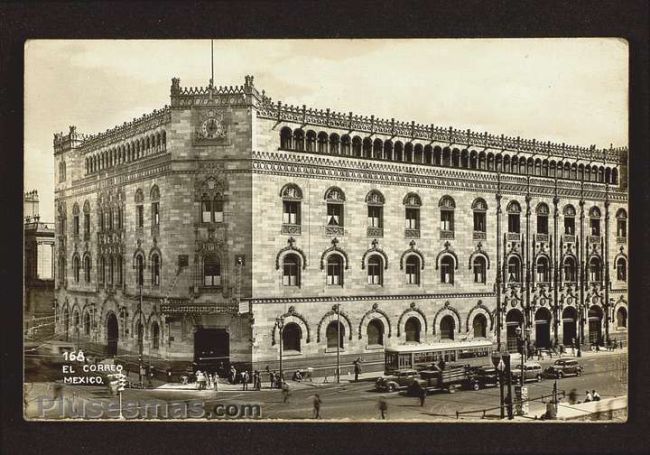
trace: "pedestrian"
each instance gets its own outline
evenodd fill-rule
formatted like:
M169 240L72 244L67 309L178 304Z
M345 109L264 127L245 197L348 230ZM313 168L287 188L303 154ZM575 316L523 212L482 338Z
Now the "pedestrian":
M575 356L576 346L576 339L574 338L572 338L571 344L572 352L572 356Z
M198 390L203 390L205 387L205 383L206 379L204 374L201 370L197 370L196 373L196 378L197 386Z
M319 394L315 394L314 396L313 403L313 412L315 420L320 418L320 410L322 402L322 401L319 396Z
M586 392L586 397L584 403L593 401L593 397L591 393L590 393L588 389Z
M255 389L259 391L261 390L261 373L258 371L260 370L255 370L254 376L255 380Z
M230 382L231 384L235 384L236 383L237 375L237 371L235 367L233 366L231 366L230 373Z
M358 382L359 375L361 372L361 359L358 357L354 362L354 363L355 382Z
M272 370L269 374L270 388L274 388L275 384L275 374Z
M171 368L167 368L166 373L167 371L167 382L170 383L172 382L172 373Z
M387 403L384 396L383 398L383 396L379 398L378 406L382 420L386 419L387 407Z
M219 374L216 372L215 371L213 378L213 389L215 392L218 391L218 384Z
M248 388L247 379L247 370L246 372L245 370L240 373L240 379L242 383L242 390L247 390Z
M423 407L425 403L427 396L427 391L425 387L420 386L418 392L419 392L419 396L420 406Z
M601 399L600 395L599 395L595 389L593 389L592 392L592 397L593 401L600 401Z
M577 392L575 388L573 388L569 393L568 397L570 405L571 404L575 404L577 400Z
M289 386L288 384L283 382L281 385L282 392L283 398L283 403L287 403L289 396L290 391L289 390Z
M540 361L542 357L542 352L540 348L537 348L537 360Z

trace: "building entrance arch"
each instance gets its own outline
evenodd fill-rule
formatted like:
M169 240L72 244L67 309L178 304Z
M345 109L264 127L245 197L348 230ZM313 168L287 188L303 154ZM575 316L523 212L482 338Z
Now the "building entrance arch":
M115 314L112 312L107 315L106 325L107 341L107 356L113 356L117 355L118 344L119 336L119 327L117 318Z
M511 309L506 316L507 338L507 348L509 352L517 352L517 338L516 329L523 326L523 314L517 309Z
M595 305L590 308L588 312L589 332L589 342L593 344L601 342L602 334L602 323L601 323L603 315L602 309Z
M550 325L551 327L551 315L550 311L546 308L541 308L536 311L535 316L535 334L536 346L539 348L550 348L551 346Z
M562 339L563 345L567 346L571 346L573 344L573 340L577 338L577 327L576 323L577 319L577 313L574 307L568 307L563 310L562 316L562 321L563 335Z

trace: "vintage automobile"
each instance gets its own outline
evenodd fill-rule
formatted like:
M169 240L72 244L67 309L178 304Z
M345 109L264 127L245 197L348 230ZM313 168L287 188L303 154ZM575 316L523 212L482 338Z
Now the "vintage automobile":
M412 395L418 395L423 389L428 393L438 391L446 391L450 393L455 393L456 389L465 385L472 380L472 376L468 367L463 365L458 365L451 367L446 367L443 369L437 368L429 370L423 370L419 372L419 376L412 381L408 388L407 394Z
M546 368L544 372L544 376L553 378L562 379L564 376L573 375L579 376L578 375L582 374L583 367L579 364L577 360L569 358L562 358L555 361L554 364Z
M535 362L526 362L524 365L524 381L534 380L541 381L543 378L543 368L539 363ZM512 365L512 375L514 380L520 380L521 375L522 373L520 365Z
M376 381L375 386L376 390L392 392L398 390L407 388L419 374L415 369L403 369L394 371L391 375L379 377Z
M499 382L499 373L497 369L491 366L483 366L479 367L472 367L470 370L470 378L467 382L466 386L471 389L476 390L487 387L498 386Z

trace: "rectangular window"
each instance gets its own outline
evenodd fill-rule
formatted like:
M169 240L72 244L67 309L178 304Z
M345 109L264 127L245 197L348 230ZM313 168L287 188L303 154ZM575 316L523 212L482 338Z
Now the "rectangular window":
M283 224L292 224L296 225L299 224L299 202L295 201L283 201Z
M484 268L483 263L477 261L477 262L474 263L474 282L477 283L485 283L486 281L485 276L485 272Z
M211 201L207 200L201 202L201 222L206 223L207 223L211 222L211 217L212 205Z
M204 286L221 286L220 265L218 262L210 262L206 261L204 268Z
M214 222L218 223L223 222L224 218L223 207L223 201L219 200L215 200L213 205L214 211Z
M100 232L104 230L104 211L100 212L99 226Z
M483 212L474 212L474 226L473 230L476 232L486 232L486 214Z
M120 207L118 207L116 211L117 223L117 229L121 230L123 228L122 213L122 208Z
M617 221L617 236L625 238L626 236L626 220L620 219L618 220Z
M520 233L520 215L518 214L512 214L512 213L508 215L508 232L513 233Z
M159 226L160 222L159 206L159 202L156 202L152 203L152 221L154 226Z
M368 206L368 226L373 227L382 228L382 206Z
M406 266L407 284L419 284L418 268L418 264L408 263L407 264Z
M343 226L343 204L327 203L327 226Z
M453 284L453 277L452 268L451 264L446 263L442 263L440 267L441 267L441 282L445 284Z
M109 218L108 225L108 229L111 230L114 228L114 222L113 211L112 208L109 212Z
M441 229L444 231L453 231L454 229L453 217L454 213L455 212L447 210L443 210L439 213L441 213Z
M544 215L538 215L537 218L537 233L540 234L548 234L548 217Z
M136 224L138 228L143 228L144 224L144 220L143 207L142 205L138 205L136 208L137 212L136 213Z
M381 284L380 265L376 264L368 264L368 284L376 285L380 285Z
M600 234L600 220L598 219L592 219L590 220L591 234L593 236L599 236Z
M285 263L283 267L283 286L298 286L298 279L297 281L298 273L298 265L294 263Z
M52 261L52 245L39 243L37 247L37 277L42 280L48 280L53 278Z
M419 229L419 209L413 208L406 208L406 229Z
M566 235L575 235L575 219L572 217L565 217L564 220L564 230Z
M79 230L80 226L79 225L79 218L80 217L76 216L74 218L74 225L73 227L74 231L74 235L77 236L79 235Z

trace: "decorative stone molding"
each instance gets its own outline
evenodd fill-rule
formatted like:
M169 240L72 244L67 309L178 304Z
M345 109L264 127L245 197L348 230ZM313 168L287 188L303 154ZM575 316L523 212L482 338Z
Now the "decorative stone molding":
M323 316L319 322L317 326L317 343L320 343L321 339L321 328L327 320L328 324L333 320L335 321L337 312L334 307ZM348 315L344 311L339 311L340 317L343 319L342 324L347 324L348 335L348 339L351 341L353 338L352 329L352 325ZM327 325L324 326L327 327Z
M423 254L420 250L415 248L416 243L413 239L409 244L410 245L410 249L405 250L400 257L400 270L404 270L404 260L408 255L413 254L419 257L420 263L420 270L424 270L425 264L425 259Z
M460 334L462 329L461 324L461 320L459 312L452 306L451 306L449 301L445 301L443 307L438 310L434 316L432 325L433 329L432 333L435 335L439 316L446 314L450 314L455 316L455 322L458 334L459 332Z
M377 314L383 317L384 322L388 328L388 338L392 337L392 329L389 316L385 312L378 308L378 303L373 303L371 310L367 311L361 319L358 329L358 339L362 339L363 333L364 321L370 319L370 315Z
M454 259L455 265L454 269L457 270L459 262L456 253L450 248L451 246L450 242L446 241L444 245L444 249L440 251L436 257L436 270L440 269L439 268L439 262L441 257L445 255L449 255L453 257Z
M418 308L415 302L411 302L408 309L404 310L400 316L398 320L397 327L397 335L398 339L401 335L402 329L402 320L406 324L407 316L412 315L418 315L421 323L424 329L423 333L425 337L428 332L428 326L426 316L422 310Z
M333 252L338 253L344 257L345 263L345 269L347 270L349 267L349 261L347 253L342 249L338 247L339 240L335 238L331 240L332 246L325 250L322 254L320 260L320 269L324 271L325 265L325 260L328 255Z
M486 314L488 318L489 324L490 322L489 331L493 330L494 318L494 314L485 306L481 300L478 300L477 304L469 311L466 320L466 332L469 333L470 329L470 321L473 321L472 316L475 312L482 312Z
M302 269L305 270L307 265L307 260L303 250L295 246L295 239L291 236L287 241L288 245L280 250L277 254L275 262L276 266L276 270L280 270L280 258L286 253L290 252L294 252L300 256L302 264Z
M372 247L366 251L362 257L362 261L361 266L362 270L365 269L366 260L371 254L375 253L380 255L383 259L384 266L384 270L388 269L388 258L386 254L382 249L378 247L378 243L379 243L377 239L373 239L371 243Z

